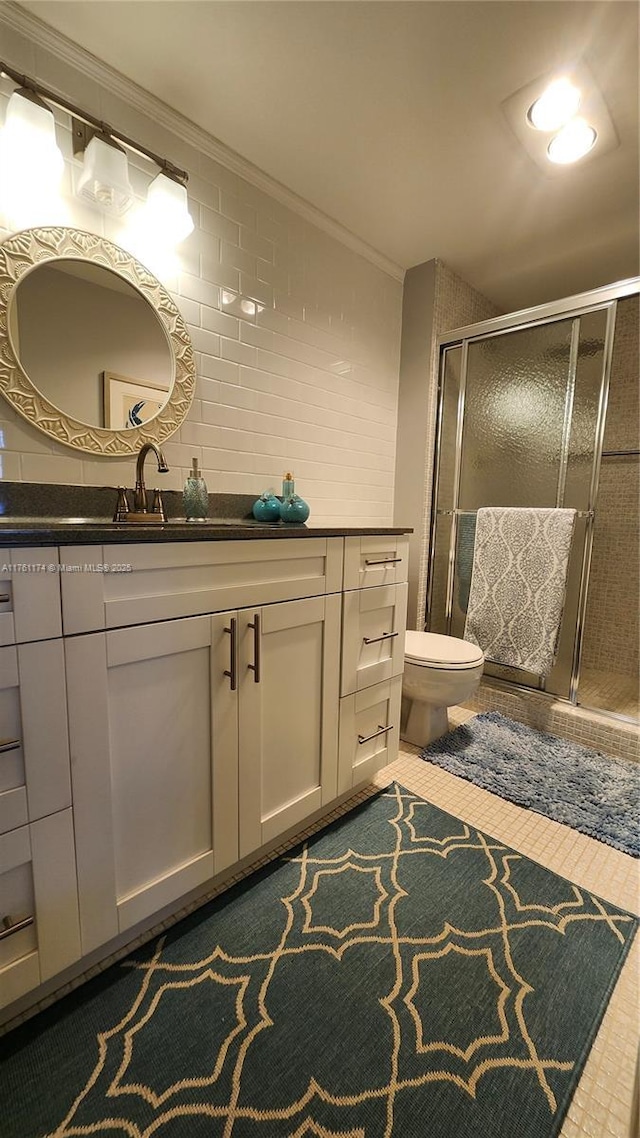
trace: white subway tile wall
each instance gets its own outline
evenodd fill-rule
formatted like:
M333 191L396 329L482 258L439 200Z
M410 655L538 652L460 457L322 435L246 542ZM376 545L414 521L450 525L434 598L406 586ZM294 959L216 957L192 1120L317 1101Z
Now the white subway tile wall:
M169 290L188 325L196 355L197 387L189 417L163 449L171 471L163 477L162 487L180 490L195 455L211 492L259 494L270 486L278 492L284 470L294 470L297 490L311 505L310 525L392 523L402 292L400 281L193 146L51 52L11 30L2 46L4 59L189 172L189 204L196 228L180 249L172 271L148 264ZM98 485L131 484L133 461L102 459L78 453L44 437L4 402L0 408L0 455L4 479ZM65 157L65 224L95 232L127 248L126 220L106 216L71 195L82 163L72 155L70 116L56 110L57 136ZM142 158L130 157L131 182L140 201L156 169ZM0 126L14 85L3 78L0 82ZM0 215L0 240L11 232Z

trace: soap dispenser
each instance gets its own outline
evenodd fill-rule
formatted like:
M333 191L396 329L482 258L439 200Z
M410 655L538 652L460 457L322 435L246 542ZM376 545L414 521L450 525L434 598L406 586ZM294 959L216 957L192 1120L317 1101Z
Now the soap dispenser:
M200 522L206 520L208 513L208 496L207 487L198 466L198 460L194 457L192 461L192 469L185 482L183 493L184 510L187 521Z

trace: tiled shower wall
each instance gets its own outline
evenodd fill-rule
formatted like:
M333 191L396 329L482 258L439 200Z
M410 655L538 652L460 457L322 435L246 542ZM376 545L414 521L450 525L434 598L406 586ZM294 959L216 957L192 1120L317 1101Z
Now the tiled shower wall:
M171 469L162 485L180 490L195 455L211 492L258 494L270 486L278 490L285 468L294 471L298 492L311 504L310 524L391 524L392 519L402 288L400 280L195 147L50 50L0 22L1 59L188 171L190 208L197 228L180 249L178 269L168 277L149 264L172 294L189 327L196 355L198 381L195 400L187 420L163 449ZM3 479L93 485L132 484L133 460L94 459L47 439L3 402L0 406L0 452ZM123 224L71 196L81 165L72 153L69 115L56 111L58 141L65 155L65 223L102 235L126 247ZM141 200L156 169L143 160L130 159L134 189ZM0 79L0 125L14 84Z
M640 462L637 454L602 458L594 531L594 540L581 667L634 677L637 682L639 662L638 598L640 594L639 568L640 528ZM640 445L639 370L638 357L639 331L639 304L637 295L618 301L604 444L603 451L638 450Z

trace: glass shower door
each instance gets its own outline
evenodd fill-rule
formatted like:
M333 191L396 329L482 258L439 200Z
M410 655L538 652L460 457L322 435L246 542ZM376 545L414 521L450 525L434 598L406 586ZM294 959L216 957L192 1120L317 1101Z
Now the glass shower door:
M567 698L570 694L585 574L589 554L595 456L602 415L604 349L608 309L604 307L575 317L553 320L468 340L444 350L442 362L438 468L427 625L432 630L463 637L471 573L476 513L481 506L541 507L574 507L579 513L572 547L566 601L557 661L543 688ZM487 663L485 673L532 687L542 687L539 676L510 667Z

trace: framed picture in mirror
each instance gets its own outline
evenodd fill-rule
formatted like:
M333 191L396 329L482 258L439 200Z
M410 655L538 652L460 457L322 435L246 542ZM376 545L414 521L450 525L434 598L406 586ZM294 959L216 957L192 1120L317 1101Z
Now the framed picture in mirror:
M117 430L138 428L154 417L165 403L169 393L163 385L138 380L104 370L102 374L103 386L104 426Z

